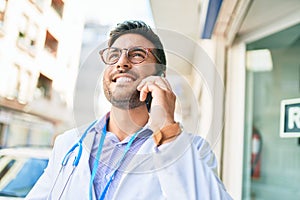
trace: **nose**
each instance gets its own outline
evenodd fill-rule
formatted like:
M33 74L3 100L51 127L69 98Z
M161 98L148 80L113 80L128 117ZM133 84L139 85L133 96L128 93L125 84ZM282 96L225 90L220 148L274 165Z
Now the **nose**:
M115 64L118 70L130 69L131 68L131 64L126 55L126 51L122 51L121 55L117 63Z

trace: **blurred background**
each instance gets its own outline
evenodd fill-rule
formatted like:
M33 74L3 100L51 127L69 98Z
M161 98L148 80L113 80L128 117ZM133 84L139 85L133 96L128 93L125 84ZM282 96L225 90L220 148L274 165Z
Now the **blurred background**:
M110 29L120 22L127 20L143 20L158 32L166 49L168 68L167 75L178 98L176 116L188 131L205 137L210 143L218 159L219 174L227 189L234 199L300 199L300 37L300 0L125 0L0 0L0 147L4 150L22 147L31 148L51 147L56 136L68 129L82 125L109 111L109 105L101 94L95 99L97 106L92 105L94 112L90 113L91 104L87 103L87 88L95 89L95 83L88 79L99 72L100 59L95 50L107 40ZM16 176L15 172L7 176L18 158L2 159L5 155L0 153L0 190L7 190L9 183ZM85 82L78 81L79 75ZM84 68L91 65L95 67Z

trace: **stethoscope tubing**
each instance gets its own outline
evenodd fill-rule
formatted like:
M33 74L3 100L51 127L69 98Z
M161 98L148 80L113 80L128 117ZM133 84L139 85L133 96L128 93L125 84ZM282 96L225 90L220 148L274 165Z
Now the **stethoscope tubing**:
M76 155L72 164L73 168L66 181L63 186L58 199L62 199L61 198L72 176L78 165L82 155L82 149L83 151L82 143L86 136L91 130L98 121L99 120L96 120L92 123L91 123L79 140L78 142L71 147L64 157L61 163L61 167L56 177L48 196L47 199L51 199L51 196L54 189L57 183L58 179L58 178L62 172L62 171L66 166L71 156L78 147L77 157ZM114 178L117 171L121 165L122 162L125 158L126 153L129 151L131 145L140 132L140 128L130 139L130 140L127 145L121 159L119 161L116 168L113 173L105 187L105 188L99 199L102 200L104 199L111 182ZM106 131L107 121L103 128L101 139L98 149L96 162L99 159L102 151L102 147L104 143L104 139L106 135ZM94 164L93 170L92 171L90 184L89 188L90 192L89 193L90 199L92 199L92 191L91 189L95 175L96 171L98 168L98 164Z
M70 174L69 175L67 180L63 186L63 188L61 192L60 191L59 199L61 198L67 185L68 184L71 177L78 165L81 158L82 152L82 143L86 136L98 121L99 120L95 120L94 122L90 124L88 128L86 129L84 133L76 144L73 145L65 155L61 163L61 166L59 171L52 185L51 189L47 198L47 200L52 198L51 197L52 193L57 183L58 179L58 178L67 164L71 155L76 149L78 146L78 150L77 157L76 155L72 164L73 168Z

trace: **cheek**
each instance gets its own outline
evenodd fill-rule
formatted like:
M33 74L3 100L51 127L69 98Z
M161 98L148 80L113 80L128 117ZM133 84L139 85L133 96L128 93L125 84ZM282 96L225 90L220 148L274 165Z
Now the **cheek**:
M110 71L108 67L107 70L106 68L103 74L103 82L111 81L110 80L110 73L111 69Z
M143 66L140 68L140 69L139 73L141 77L146 77L151 75L155 75L156 73L156 68L154 64L148 64Z

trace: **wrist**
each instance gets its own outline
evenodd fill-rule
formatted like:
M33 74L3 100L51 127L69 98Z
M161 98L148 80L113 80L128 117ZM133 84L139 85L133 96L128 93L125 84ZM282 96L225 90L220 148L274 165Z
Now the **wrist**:
M181 127L180 127L179 123L174 122L172 123L166 123L166 125L162 128L157 131L154 132L153 137L154 140L157 146L161 146L160 145L174 140L182 131Z

